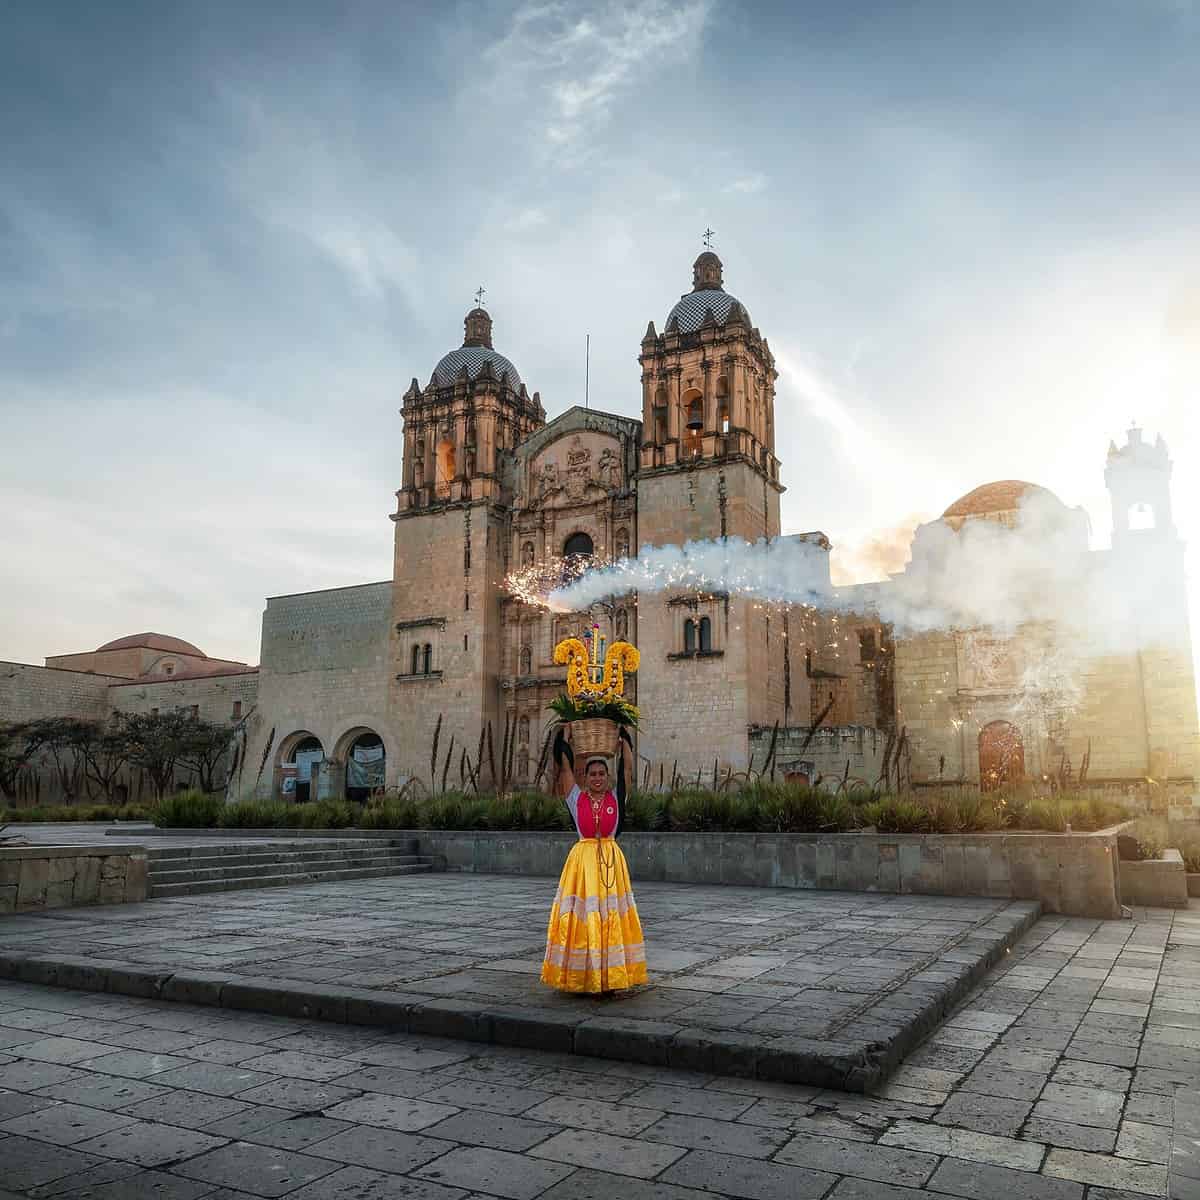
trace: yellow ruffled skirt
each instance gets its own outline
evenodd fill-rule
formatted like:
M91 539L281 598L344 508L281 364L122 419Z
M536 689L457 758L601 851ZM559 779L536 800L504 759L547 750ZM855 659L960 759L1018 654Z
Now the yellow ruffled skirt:
M541 981L564 992L595 993L626 989L648 981L643 935L625 858L615 840L590 838L578 841L567 856L549 919L546 952L541 974Z

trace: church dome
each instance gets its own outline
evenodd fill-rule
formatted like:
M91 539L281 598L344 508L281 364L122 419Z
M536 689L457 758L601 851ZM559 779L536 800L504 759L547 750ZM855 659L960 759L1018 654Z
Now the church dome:
M179 638L155 633L140 633L113 640L97 648L95 653L137 648L144 648L166 653L180 654L203 658L207 657L199 648Z
M439 386L450 386L465 367L469 379L475 379L487 364L497 379L507 373L509 385L515 390L521 389L522 381L512 361L492 348L492 320L486 310L477 307L468 313L464 321L465 335L462 347L451 351L440 359L433 371L433 381Z
M958 499L945 510L943 518L961 518L1015 511L1026 497L1037 495L1047 496L1061 505L1061 501L1049 490L1032 483L1016 480L1003 480L981 485Z
M732 315L737 315L747 327L751 324L749 316L743 305L723 288L723 263L713 251L705 251L695 261L693 269L693 290L683 295L668 314L665 331L685 333L698 331L705 322L710 311L716 324L725 325Z

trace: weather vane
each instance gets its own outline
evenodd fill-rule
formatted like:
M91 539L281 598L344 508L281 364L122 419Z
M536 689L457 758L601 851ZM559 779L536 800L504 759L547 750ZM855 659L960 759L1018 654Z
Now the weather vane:
M711 249L712 247L712 240L716 232L707 226L703 234L703 242L706 248Z
M475 294L475 299L477 307L482 307L483 301L486 295L486 291L482 284L480 285Z

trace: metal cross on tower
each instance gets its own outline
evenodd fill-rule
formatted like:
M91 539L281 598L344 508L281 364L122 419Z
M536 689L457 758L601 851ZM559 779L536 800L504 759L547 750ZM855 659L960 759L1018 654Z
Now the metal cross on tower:
M483 301L486 295L486 291L482 284L480 285L475 294L476 307L482 307Z
M703 242L706 248L711 249L712 247L712 240L716 232L707 226L703 234Z

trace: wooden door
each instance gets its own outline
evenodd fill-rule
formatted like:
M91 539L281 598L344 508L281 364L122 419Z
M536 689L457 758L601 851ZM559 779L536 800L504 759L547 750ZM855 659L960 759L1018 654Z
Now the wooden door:
M984 727L979 736L980 785L982 790L991 791L1022 780L1025 773L1023 744L1019 730L1009 722L995 721Z

